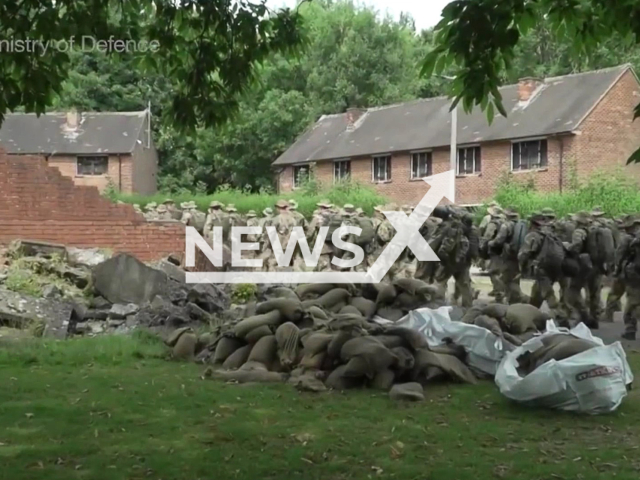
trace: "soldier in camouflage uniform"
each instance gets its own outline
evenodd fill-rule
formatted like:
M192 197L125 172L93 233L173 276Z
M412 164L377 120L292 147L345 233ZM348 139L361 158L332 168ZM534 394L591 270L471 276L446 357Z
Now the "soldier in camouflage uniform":
M603 317L602 292L604 276L608 273L608 269L612 266L605 266L605 268L598 267L594 265L586 287L586 293L590 314L599 321ZM591 211L592 225L612 229L612 226L608 219L604 218L604 212L601 207L596 207Z
M263 227L269 222L272 217L273 219L273 209L269 207L267 207L262 211L263 216L260 220L260 226Z
M637 332L637 322L640 315L640 218L632 216L621 225L627 234L622 237L616 253L616 261L615 274L623 279L627 296L627 300L623 314L623 319L625 326L625 330L621 338L628 340L635 340Z
M435 273L434 280L444 294L448 289L448 281L452 276L455 281L455 289L453 299L460 295L462 302L462 306L466 308L471 307L473 299L473 295L469 270L472 259L470 255L470 243L467 235L468 223L464 214L453 215L443 222L443 226L440 230L434 244L439 246L435 252L440 260Z
M275 205L277 214L267 222L266 226L271 226L275 227L282 250L285 252L294 226L296 226L296 220L288 209L289 205L287 201L283 200L278 200ZM296 257L299 252L297 247L289 266L279 267L266 231L262 235L267 238L263 239L263 245L268 245L261 256L265 261L266 271L276 271L280 268L290 270L298 260Z
M491 207L487 210L491 218L484 228L480 242L480 248L488 258L487 268L493 288L489 295L494 296L495 300L499 303L503 301L505 294L505 287L502 281L501 275L502 267L502 258L501 251L502 243L493 243L494 248L489 247L490 242L497 237L501 225L505 219L503 212L499 207Z
M172 220L181 220L182 214L182 212L177 208L175 203L173 199L168 198L164 200L163 204L166 208L170 215Z
M156 211L157 206L156 202L150 202L145 205L144 210L145 211L144 215L147 220L156 220L158 219L158 215Z
M292 198L289 202L289 210L292 216L296 219L297 225L302 227L306 230L308 226L308 223L304 216L298 210L298 203Z
M628 242L628 233L624 227L634 218L630 215L626 215L615 219L615 234L614 238L616 246L616 252L615 269L611 276L611 287L607 297L603 321L608 322L613 322L615 312L622 310L621 300L625 293L625 282L621 271L617 266L622 262L617 257L621 252L620 247L624 242Z
M520 274L518 258L518 252L512 248L510 242L513 238L515 223L519 221L519 215L514 208L509 208L505 210L506 220L501 224L499 232L495 239L489 242L490 247L502 244L501 279L505 289L508 304L522 303L524 299L520 284Z
M582 297L582 290L588 288L589 283L594 277L593 267L587 249L587 245L588 229L591 222L590 215L586 212L580 212L573 217L576 224L576 228L573 233L572 241L566 245L567 250L580 258L580 266L581 270L580 274L570 279L565 296L567 305L572 309L577 312L579 320L592 329L598 328L599 312L589 312Z
M144 215L144 214L139 204L133 204L134 211L139 214Z
M524 243L518 254L518 260L521 272L525 272L533 270L534 282L531 295L530 303L539 308L545 300L550 308L557 314L559 305L554 293L553 286L555 278L541 266L539 265L542 246L545 238L545 233L550 231L547 224L547 218L538 212L531 215L529 231L525 238Z
M213 241L213 230L214 226L223 226L224 223L225 213L222 209L223 205L221 202L213 200L215 201L210 202L208 212L203 229L203 233L205 238L211 245Z
M170 212L169 212L167 208L163 203L156 208L156 213L157 215L156 220L164 221L168 221L173 220L173 219Z

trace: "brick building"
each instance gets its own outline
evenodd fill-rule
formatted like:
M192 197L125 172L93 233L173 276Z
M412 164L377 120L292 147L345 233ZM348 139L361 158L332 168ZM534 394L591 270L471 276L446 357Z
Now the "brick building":
M492 197L499 179L506 174L519 181L532 181L539 191L557 191L567 187L575 174L580 180L599 170L609 171L619 167L640 179L640 166L624 166L630 154L640 146L640 121L633 123L633 109L640 101L640 83L629 64L612 68L540 80L531 78L522 79L518 84L499 88L508 117L497 116L489 126L485 113L476 108L470 115L458 109L456 202L463 205L476 205ZM310 173L325 186L347 176L364 184L373 184L379 192L399 203L417 204L428 188L420 178L449 170L451 117L449 98L439 97L370 109L349 109L346 113L323 116L272 164L277 173L279 191L285 192L296 188Z
M157 190L157 153L151 137L149 111L138 112L47 113L38 117L34 114L7 114L0 128L0 147L12 156L37 155L45 158L50 166L57 167L62 174L72 179L75 184L81 186L95 186L102 192L110 183L117 189L125 193L154 194Z

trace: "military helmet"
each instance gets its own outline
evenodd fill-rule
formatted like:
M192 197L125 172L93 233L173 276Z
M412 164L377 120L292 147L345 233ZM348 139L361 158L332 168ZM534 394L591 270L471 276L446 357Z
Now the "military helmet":
M596 206L592 209L591 214L592 216L596 217L600 217L604 215L605 213L602 208L603 207L597 206Z
M256 217L256 212L253 210L249 210L246 215L248 217Z
M229 212L236 212L237 210L234 204L228 204L226 208L226 211Z
M224 204L216 200L212 201L211 201L209 205L209 208L220 208L224 206Z
M269 216L273 215L273 211L272 208L268 207L264 209L262 213L263 213L264 216Z
M275 203L275 207L278 208L283 208L285 209L289 207L288 201L281 199Z

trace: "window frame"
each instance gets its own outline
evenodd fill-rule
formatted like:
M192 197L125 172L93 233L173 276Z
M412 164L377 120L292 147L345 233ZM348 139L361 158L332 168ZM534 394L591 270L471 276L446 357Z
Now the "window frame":
M548 137L533 137L529 138L515 139L511 140L510 165L510 171L514 173L523 172L528 172L544 170L548 168L549 153L548 148L549 148ZM541 146L541 142L545 142L545 152L544 165L541 164L542 160L540 154L540 145L538 149L538 154L540 162L538 167L521 168L517 169L514 168L514 148L516 144L531 143L533 142L538 142ZM520 164L522 163L520 160Z
M76 155L76 177L96 177L107 176L109 172L109 155ZM80 173L80 161L88 159L93 159L91 160L100 159L106 161L105 166L106 167L104 173L95 173L95 165L96 164L92 163L92 173Z
M481 144L478 143L474 144L468 144L457 147L456 168L456 175L462 177L480 175L482 172L482 148ZM480 163L480 168L476 170L477 166L477 159L474 157L473 173L461 172L460 167L460 154L461 150L475 149L478 148ZM511 150L513 153L513 146Z
M410 151L410 180L420 180L424 178L429 177L433 175L433 151L430 149L423 150ZM427 175L423 176L414 176L414 155L419 155L422 154L427 154Z
M341 180L346 177L341 177L339 180L336 176L336 164L343 163L348 163L348 173L347 177L351 179L351 159L349 158L341 158L343 159L338 159L333 161L333 184L337 183L337 181Z
M305 167L307 170L308 174L307 178L310 178L311 174L311 169L309 164L294 164L292 167L292 188L295 189L301 188L301 186L297 184L296 168L300 168Z
M389 183L392 181L392 154L378 154L376 155L372 155L371 160L371 173L372 183L376 184ZM379 158L383 158L387 159L388 166L385 170L385 180L376 180L375 175L375 165L376 159L381 159Z

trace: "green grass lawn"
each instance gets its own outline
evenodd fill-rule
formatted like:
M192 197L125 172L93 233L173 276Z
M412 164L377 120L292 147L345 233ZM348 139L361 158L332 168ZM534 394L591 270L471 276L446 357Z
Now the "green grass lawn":
M371 391L317 394L301 393L288 386L234 385L201 379L202 366L163 361L164 347L148 339L115 337L68 341L64 343L30 342L23 346L0 344L0 479L61 479L245 479L249 480L306 478L327 480L375 478L418 479L541 479L640 478L640 395L633 391L614 415L591 417L522 408L503 399L491 381L475 386L440 385L426 390L427 401L417 404L395 404L384 394ZM632 354L629 359L635 371L640 371L640 355Z

